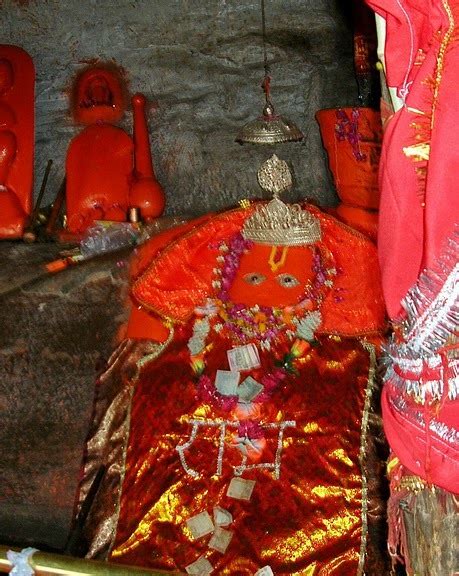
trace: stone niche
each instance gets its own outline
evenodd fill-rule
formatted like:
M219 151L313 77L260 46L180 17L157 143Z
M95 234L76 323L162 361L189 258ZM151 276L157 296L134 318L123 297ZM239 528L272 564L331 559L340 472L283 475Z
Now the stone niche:
M83 453L83 446L90 420L97 374L116 345L118 331L127 317L127 254L118 254L93 260L51 276L44 270L44 264L58 258L61 247L52 244L34 245L0 243L0 544L33 544L40 548L62 549L69 535L75 496Z
M278 111L298 124L306 135L303 142L267 147L235 144L238 128L261 112L263 67L260 2L249 0L97 0L72 1L48 0L2 0L2 43L19 44L32 55L37 70L35 189L36 195L48 158L54 161L44 203L51 203L63 178L65 156L69 140L80 130L72 124L68 110L68 91L71 79L81 66L95 58L114 61L126 69L130 92L142 91L151 103L149 122L155 170L167 194L167 215L195 215L232 206L241 199L261 196L255 175L260 164L274 152L290 164L296 184L288 199L309 198L322 205L334 205L335 197L314 115L317 109L358 104L352 61L352 35L340 0L266 0L267 49L272 75L272 97ZM126 318L127 258L118 256L95 261L48 278L41 265L58 256L59 246L4 243L0 245L0 543L33 544L41 548L62 549L69 533L85 435L89 425L96 373L115 345L117 331ZM130 132L132 117L128 114L124 126Z
M65 155L69 141L81 129L72 124L68 104L68 92L73 76L86 63L94 59L112 60L126 70L130 92L142 91L150 102L149 122L155 170L167 196L166 214L199 214L232 206L241 199L261 196L255 175L258 166L274 152L290 163L296 185L289 198L310 198L325 206L334 204L336 199L314 116L317 109L357 104L357 92L352 63L352 35L345 12L347 3L339 0L266 0L267 55L272 75L272 97L277 110L300 126L306 136L303 142L269 147L236 144L235 138L240 127L262 112L263 48L261 30L260 0L122 0L116 1L2 0L2 42L20 45L33 56L37 72L35 190L36 195L48 159L54 160L44 204L51 202L63 178ZM129 112L124 122L125 130L132 131L132 118Z

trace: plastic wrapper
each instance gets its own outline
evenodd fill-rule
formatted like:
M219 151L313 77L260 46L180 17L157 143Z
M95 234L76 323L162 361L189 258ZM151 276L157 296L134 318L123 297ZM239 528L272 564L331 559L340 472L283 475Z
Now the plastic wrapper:
M94 225L89 228L86 235L80 243L80 249L81 255L85 258L89 258L101 254L113 252L127 247L136 245L142 236L142 230L139 225L125 222L105 222L97 221Z

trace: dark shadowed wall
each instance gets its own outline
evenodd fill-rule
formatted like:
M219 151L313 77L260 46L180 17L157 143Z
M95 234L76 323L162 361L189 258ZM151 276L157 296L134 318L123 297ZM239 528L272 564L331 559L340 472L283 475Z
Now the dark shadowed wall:
M63 177L65 156L69 141L78 131L68 113L68 88L76 71L91 59L113 60L126 70L131 93L142 91L151 103L149 121L155 169L167 195L167 214L196 214L231 206L241 199L260 195L255 173L261 162L275 152L289 162L295 177L295 188L290 198L314 197L321 205L334 204L335 197L314 117L315 111L322 108L357 104L357 97L352 65L352 36L343 13L347 2L336 0L266 0L267 51L273 77L272 94L277 111L296 122L306 134L302 144L285 144L272 148L238 145L234 141L238 128L262 111L263 96L260 84L263 77L263 62L260 1L252 0L5 0L0 2L2 42L20 45L32 55L36 68L36 133L35 194L38 189L48 158L55 160L45 200L51 201ZM124 121L125 128L131 132L130 111Z

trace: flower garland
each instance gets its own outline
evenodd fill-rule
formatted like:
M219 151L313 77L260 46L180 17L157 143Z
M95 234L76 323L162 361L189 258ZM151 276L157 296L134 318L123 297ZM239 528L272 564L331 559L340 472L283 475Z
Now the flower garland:
M353 154L356 160L360 162L365 161L367 158L366 154L361 151L359 144L362 138L358 130L359 126L358 125L360 114L359 109L353 107L351 114L351 118L349 118L345 110L339 108L336 112L337 122L335 125L335 133L339 142L348 141L351 146Z
M324 249L320 250L315 248L313 254L312 270L315 279L305 287L304 294L301 301L296 305L278 308L257 305L250 307L230 301L229 291L237 273L241 256L251 248L253 241L243 239L242 234L236 234L230 241L229 245L222 243L219 247L221 254L217 257L217 261L222 267L214 269L215 279L212 284L216 292L214 307L223 322L214 326L217 331L225 328L232 333L233 339L240 344L244 344L255 339L259 340L262 349L270 350L270 343L287 330L289 337L294 333L289 329L298 317L302 317L307 313L320 307L326 293L333 285L333 277L336 273L331 254Z
M204 374L206 364L205 357L212 347L212 343L206 343L211 330L228 334L231 340L239 345L249 344L256 340L264 350L271 350L271 344L284 335L293 342L289 352L276 362L276 367L269 373L262 376L258 384L263 388L250 404L261 404L268 401L275 391L288 375L297 373L296 364L298 359L305 355L315 343L315 330L320 326L322 318L318 309L327 291L333 284L332 277L336 274L331 255L324 250L314 249L312 267L315 279L306 286L303 297L298 304L281 308L273 308L258 305L250 307L230 301L229 291L237 273L241 256L252 247L253 242L244 239L241 234L236 234L228 244L224 243L219 244L220 255L216 258L220 266L214 269L215 279L212 284L216 294L215 298L209 299L205 305L196 309L197 317L193 329L193 333L188 343L191 365L197 379L197 396L201 401L210 403L225 412L235 411L241 403L237 394L225 395L219 391L208 375ZM251 414L251 408L246 413Z
M224 395L217 390L209 376L202 373L199 376L197 387L197 395L198 399L204 402L209 402L225 412L230 412L236 409L240 401L238 395ZM282 367L277 367L272 372L265 375L261 378L260 383L263 387L263 391L259 393L253 402L256 404L261 404L267 402L281 383L287 376L287 370ZM246 413L252 413L251 408ZM287 362L291 363L290 356Z

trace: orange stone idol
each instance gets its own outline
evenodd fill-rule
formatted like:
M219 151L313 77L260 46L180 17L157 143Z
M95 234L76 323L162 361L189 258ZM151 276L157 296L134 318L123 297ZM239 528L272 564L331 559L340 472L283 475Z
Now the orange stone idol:
M131 137L122 129L112 125L123 116L126 105L124 97L124 81L118 68L103 65L86 69L76 78L73 93L73 116L75 121L88 126L72 140L68 150L66 164L66 179L67 228L70 233L81 234L96 219L124 221L127 216L129 184L132 168L133 143Z
M164 208L164 195L161 187L154 177L145 111L145 98L139 94L133 98L134 118L134 140L122 129L114 125L124 114L126 103L124 80L119 69L112 65L101 64L84 70L76 79L73 94L73 114L75 121L86 125L85 129L72 140L68 150L66 164L66 176L67 230L73 234L81 234L96 220L127 221L129 208L139 208L142 219L160 216Z
M348 576L389 573L383 547L378 549L378 534L384 533L378 467L372 439L371 397L376 391L376 347L386 326L375 247L368 239L309 205L287 205L278 198L276 187L273 200L217 214L151 240L149 265L144 251L136 267L132 294L136 307L128 335L131 339L122 342L98 382L97 413L88 446L83 489L86 493L101 461L107 468L86 529L92 557L106 557L115 562L191 574L238 575ZM151 321L140 324L140 312Z
M32 59L24 50L16 46L0 45L0 238L17 238L21 236L32 207L34 136L34 88L35 74Z

